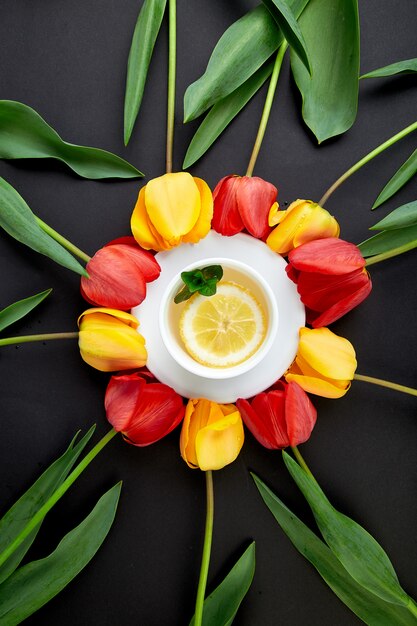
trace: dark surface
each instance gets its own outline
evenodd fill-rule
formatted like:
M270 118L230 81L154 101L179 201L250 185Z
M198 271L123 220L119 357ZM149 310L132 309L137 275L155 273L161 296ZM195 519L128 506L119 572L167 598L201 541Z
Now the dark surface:
M51 513L30 556L36 559L49 553L63 534L80 522L103 492L121 478L124 482L117 520L99 554L69 587L26 623L35 625L182 626L192 617L201 552L205 511L204 476L198 471L191 471L179 457L177 432L150 448L136 449L115 439ZM166 27L158 41L140 116L129 147L124 150L122 128L125 69L131 36L140 3L129 0L71 0L61 4L50 0L3 0L0 6L1 98L19 100L33 107L68 141L107 148L127 158L152 178L164 171ZM417 597L415 528L417 515L415 454L417 439L415 398L356 382L342 400L314 399L319 415L317 427L302 452L334 504L365 526L386 549L407 592ZM290 544L260 500L247 469L255 471L309 524L312 517L285 469L279 453L263 450L249 434L238 461L215 475L216 516L209 588L213 589L253 538L257 544L257 569L253 585L234 623L240 626L287 624L292 626L349 625L361 623L324 585L318 575ZM2 510L6 509L65 446L76 431L97 422L97 438L108 430L103 409L103 396L108 377L88 367L81 360L74 341L4 347L0 355L1 425L0 454ZM281 205L301 196L317 200L332 181L369 150L416 119L416 77L410 76L361 83L358 121L348 133L319 147L301 122L299 99L285 62L269 126L255 172L279 186ZM14 185L40 217L90 254L107 241L129 233L129 219L141 182L91 182L79 179L63 166L50 162L0 162L0 174ZM359 372L416 387L415 349L416 253L412 252L371 268L374 290L367 301L332 327L352 341L357 351ZM77 276L27 249L0 232L1 288L0 307L52 286L53 294L28 318L9 329L8 335L75 330L77 316L86 306L79 294ZM181 98L186 86L200 75L221 32L254 4L248 0L178 2L178 84L175 165L178 170L196 124L182 126ZM378 191L416 146L416 136L409 136L354 176L329 200L328 207L341 223L343 238L357 243L367 237L367 228L400 204L416 199L416 180L375 213L369 211ZM417 55L415 35L417 22L414 0L403 0L398 6L388 0L367 0L361 3L362 72ZM213 186L226 173L244 173L263 103L264 90L192 171Z

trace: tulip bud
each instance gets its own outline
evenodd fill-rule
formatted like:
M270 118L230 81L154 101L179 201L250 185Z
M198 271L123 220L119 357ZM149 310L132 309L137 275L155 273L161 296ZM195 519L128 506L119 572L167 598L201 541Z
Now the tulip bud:
M244 437L243 425L239 412L233 404L223 405L204 399L190 399L187 405L180 438L180 448L182 459L192 468L199 468L204 471L220 469L234 461L238 455L243 445Z
M83 360L93 367L101 371L112 371L132 369L142 367L146 364L147 356L144 338L137 331L139 323L135 317L125 312L107 308L93 308L84 312L78 320L79 328L79 347Z
M347 392L350 387L357 365L355 351L351 343L346 339L335 334L327 328L310 329L301 327L298 351L295 360L285 375L285 379L289 382L294 381L307 392L329 398L340 398Z
M172 431L183 419L185 408L182 397L167 385L157 382L150 373L134 373L127 375L112 376L106 391L105 404L107 419L116 431L121 431L125 440L136 446L146 446L156 442Z
M337 238L326 238L308 242L292 250L289 254L286 271L290 279L297 284L297 289L302 301L306 307L306 321L315 328L326 326L341 317L362 302L369 294L372 288L371 278L365 268L365 261L357 246Z
M287 210L281 211L276 211L273 206L269 217L269 226L276 226L267 238L266 242L269 247L276 252L283 255L287 255L293 249L309 241L331 237L338 237L340 232L339 226L335 218L331 216L328 212L316 203L306 200L297 200L290 205Z
M160 267L152 254L140 248L136 243L133 237L124 237L111 242L96 252L86 267L89 277L81 277L81 294L89 303L117 309L126 310L138 305L143 301L146 295L146 283L155 280L160 275Z
M269 449L282 449L289 446L296 446L308 440L316 422L317 412L307 395L300 386L293 382L288 384L282 381L278 381L271 390L259 394L250 401L243 399L238 399L236 404L246 425L260 444Z
M179 172L166 174L151 180L140 190L139 196L131 218L131 226L134 237L142 248L157 250L166 250L184 243L196 243L202 238L206 236L210 229L213 210L212 194L207 184L201 179L193 177L188 172Z

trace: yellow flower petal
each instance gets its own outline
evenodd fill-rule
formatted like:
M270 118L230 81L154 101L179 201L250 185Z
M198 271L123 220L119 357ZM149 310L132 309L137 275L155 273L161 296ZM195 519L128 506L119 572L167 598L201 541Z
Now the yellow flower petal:
M213 215L213 200L211 190L205 181L199 178L194 177L194 181L200 193L201 205L200 213L196 223L191 230L191 231L182 237L182 243L196 243L201 239L207 235L211 227L211 222Z
M291 251L294 247L293 240L298 230L303 228L303 223L310 214L312 210L310 204L305 202L299 204L299 206L290 206L286 212L286 216L270 234L268 237L266 242L269 247L276 252L284 255Z
M147 213L145 203L145 186L140 190L137 202L131 217L131 227L132 233L135 239L140 246L145 249L150 249L158 251L165 250L170 247L157 232L150 220Z
M80 326L82 320L89 316L89 320L98 318L100 320L105 324L112 324L112 318L120 321L134 329L138 328L139 322L134 316L129 313L115 309L100 307L88 309L82 313L78 319L78 326Z
M239 412L235 410L234 412L220 419L213 419L209 425L198 432L195 443L196 454L200 469L204 471L220 469L234 461L237 457L243 445L244 439L244 434L242 421Z
M346 339L335 334L327 328L309 329L303 327L300 331L300 339L298 351L299 355L303 358L318 372L323 376L327 378L339 380L352 380L355 371L357 366L355 351L351 343Z
M324 397L336 399L345 395L351 385L350 381L343 381L343 386L339 386L337 386L328 380L293 373L290 371L285 374L285 380L288 382L295 382L307 392ZM339 385L341 384L341 381L337 381Z
M107 372L137 368L143 367L146 363L147 355L144 338L135 330L128 326L120 327L108 325L104 325L87 324L86 327L81 329L79 335L79 346L81 355L84 361L98 370Z
M185 171L161 176L148 182L145 188L145 201L146 211L151 222L161 237L167 241L170 246L178 245L183 235L189 233L195 225L200 214L201 207L200 192L191 175Z
M316 204L312 208L310 213L297 230L294 236L293 243L294 248L315 239L331 237L338 237L340 233L340 228L338 223L334 217L324 209Z
M279 210L279 206L278 202L274 202L274 203L271 208L268 215L268 224L271 228L272 227L280 223L284 218L286 214L285 210L281 211Z

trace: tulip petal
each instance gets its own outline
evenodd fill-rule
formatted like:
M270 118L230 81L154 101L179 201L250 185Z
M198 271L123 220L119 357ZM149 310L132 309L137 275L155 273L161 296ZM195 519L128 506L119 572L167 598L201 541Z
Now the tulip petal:
M240 399L235 403L241 413L242 419L253 435L263 446L269 449L282 449L289 445L285 416L285 410L284 399L285 395L283 391L276 390L258 394L250 404L247 400Z
M133 236L124 236L126 237L121 237L110 242L104 246L105 248L117 245L123 246L123 251L136 265L142 272L146 282L152 282L160 276L161 269L153 254L141 248L137 243Z
M147 250L153 250L160 251L169 249L170 245L166 243L153 226L148 216L145 204L145 187L141 188L136 204L131 217L131 228L134 238L141 247Z
M242 219L239 212L236 197L236 189L240 178L236 176L228 176L221 179L215 188L213 192L214 210L212 224L212 228L219 233L226 236L232 236L242 231L244 227Z
M206 425L210 411L210 401L202 399L190 399L186 407L183 425L181 430L180 441L180 451L182 457L189 467L194 468L198 468L198 461L195 450L194 442L199 429Z
M286 213L286 210L280 210L280 208L278 202L274 202L270 209L268 216L268 226L273 227L280 223L285 217Z
M197 434L195 441L195 448L198 461L198 465L203 471L220 469L234 461L237 457L243 445L244 439L244 434L242 422L239 412L236 411L220 419L209 419L210 424L200 430ZM216 411L216 407L212 406L212 410Z
M211 191L206 182L199 178L194 177L194 181L200 193L201 205L200 213L196 223L189 233L183 236L182 241L184 243L196 243L207 235L211 227L211 222L213 215L213 199Z
M336 399L344 396L349 389L351 384L350 381L345 381L345 387L340 387L327 380L302 375L294 374L290 371L285 374L285 378L288 383L296 383L305 391L323 397ZM342 381L337 381L339 386Z
M306 218L302 226L295 234L293 242L293 247L295 248L310 241L326 238L337 238L340 233L340 228L338 223L334 217L324 209L318 205L315 205L310 214Z
M290 382L287 386L285 398L285 411L287 426L288 437L291 446L296 446L308 440L316 422L317 416L317 412L314 406L303 389L294 382Z
M365 266L365 261L356 245L337 238L332 237L308 242L291 251L289 255L289 262L298 270L305 272L314 272L332 275L343 275L354 271Z
M245 176L239 179L236 189L236 199L240 215L245 227L252 236L262 239L269 233L270 229L268 222L268 218L271 207L276 200L278 191L275 186L259 177L249 177Z
M201 207L200 192L191 175L185 171L172 174L167 174L150 180L145 187L145 204L147 213L152 224L161 237L167 241L171 247L179 244L182 236L190 232L196 223L200 213Z
M357 364L354 347L346 338L338 336L327 328L310 329L301 327L298 354L317 372L326 378L340 380L352 380Z
M113 371L140 368L146 364L147 356L144 338L135 330L127 326L122 329L117 327L111 328L107 327L101 328L81 329L79 333L79 342L80 352L83 360L93 367L101 371Z
M112 376L106 390L105 399L105 407L107 419L117 432L122 431L126 429L135 411L139 396L146 384L145 380L136 373L132 375Z
M291 206L287 209L285 217L275 229L271 232L266 241L267 245L273 250L278 253L284 255L288 254L294 247L294 240L298 231L302 230L312 212L310 204L302 201L296 201L302 203L298 206L294 206L291 210Z
M81 314L78 319L79 328L83 320L89 316L96 316L96 314L100 314L100 318L102 324L114 324L113 318L120 321L134 329L138 328L139 322L136 317L129 313L115 309L111 308L99 307L88 309Z
M366 272L367 279L363 281L362 286L354 293L349 295L337 302L331 307L328 309L321 315L312 319L310 314L307 310L307 320L314 328L318 328L322 326L326 326L335 321L360 304L368 296L372 289L372 283L368 273Z

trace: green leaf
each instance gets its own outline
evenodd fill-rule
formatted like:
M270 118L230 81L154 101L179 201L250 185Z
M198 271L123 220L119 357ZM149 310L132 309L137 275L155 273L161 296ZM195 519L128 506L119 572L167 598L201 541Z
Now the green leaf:
M305 67L309 74L311 74L311 64L309 59L308 52L304 38L297 21L296 17L293 13L286 0L262 0L265 5L271 13L281 30L285 38L289 45Z
M400 228L393 230L386 230L370 238L359 244L359 249L364 257L368 257L387 252L402 246L409 245L410 243L410 249L417 246L417 224L404 228ZM411 245L415 242L415 246Z
M412 59L403 60L375 70L361 76L361 79L371 78L375 78L391 76L401 74L406 74L413 73L417 72L417 58Z
M95 148L80 146L65 142L60 137L35 110L19 102L4 100L0 100L0 158L5 159L40 158L54 158L65 163L80 176L89 179L118 178L135 178L144 175L133 166L123 159L107 151Z
M344 568L325 543L321 540L291 511L284 504L258 477L252 474L255 483L265 503L283 530L295 547L316 569L325 582L341 601L363 621L370 626L415 626L416 620L407 609L385 601L367 590L356 582Z
M50 258L59 264L81 275L88 276L85 270L71 254L51 237L43 231L37 222L35 216L25 201L15 189L1 177L0 180L0 226L12 237L36 251Z
M372 207L374 209L380 206L390 198L410 180L417 172L417 148L398 170L385 186L378 196Z
M417 223L417 201L413 201L395 209L380 221L370 228L370 230L391 230L411 226Z
M291 65L293 74L303 100L302 113L305 122L315 135L320 143L329 138L343 133L351 127L356 117L358 98L359 72L359 24L357 0L316 0L310 2L300 17L299 24L307 46L312 68L311 77L296 54L291 53Z
M402 606L408 606L409 598L400 585L394 569L386 553L373 537L362 527L353 520L335 509L328 500L316 481L305 472L287 453L283 452L283 458L288 470L306 499L312 510L318 526L326 542L336 557L347 571L359 584L384 600L388 602Z
M199 268L187 271L181 273L181 278L185 284L185 286L182 290L178 292L174 298L174 302L178 304L190 298L194 293L198 292L204 296L211 296L216 294L218 281L223 277L223 268L219 265L212 265L201 269Z
M93 434L95 427L94 425L75 446L76 435L64 454L56 460L20 498L9 510L0 521L0 554L4 551L20 533L29 521L63 482ZM17 567L34 540L40 527L40 524L24 541L0 568L0 582L4 581Z
M215 590L205 599L204 603L203 622L204 626L229 626L232 622L244 597L249 589L252 582L255 571L255 542L252 542L225 578ZM188 626L194 626L194 616Z
M98 550L108 533L114 520L121 487L120 482L102 496L92 511L83 522L64 537L55 550L46 558L29 563L19 569L0 586L0 626L15 626L39 609L62 590L89 562Z
M160 28L164 14L166 5L166 0L145 0L139 13L132 40L128 61L127 77L125 98L124 115L124 144L128 145L141 103L148 71L154 47Z
M4 329L25 316L37 306L51 293L52 289L48 289L44 291L24 299L18 301L12 304L0 311L0 331L4 330Z
M269 58L277 49L284 39L282 35L270 13L264 6L260 5L247 13L228 28L222 36L214 49L205 72L201 77L187 88L184 99L184 110L185 122L195 119L213 105L233 92L252 76Z
M199 159L205 153L224 130L261 87L271 74L273 67L273 63L265 64L238 88L213 106L206 116L193 137L187 150L184 160L183 169L187 169Z

